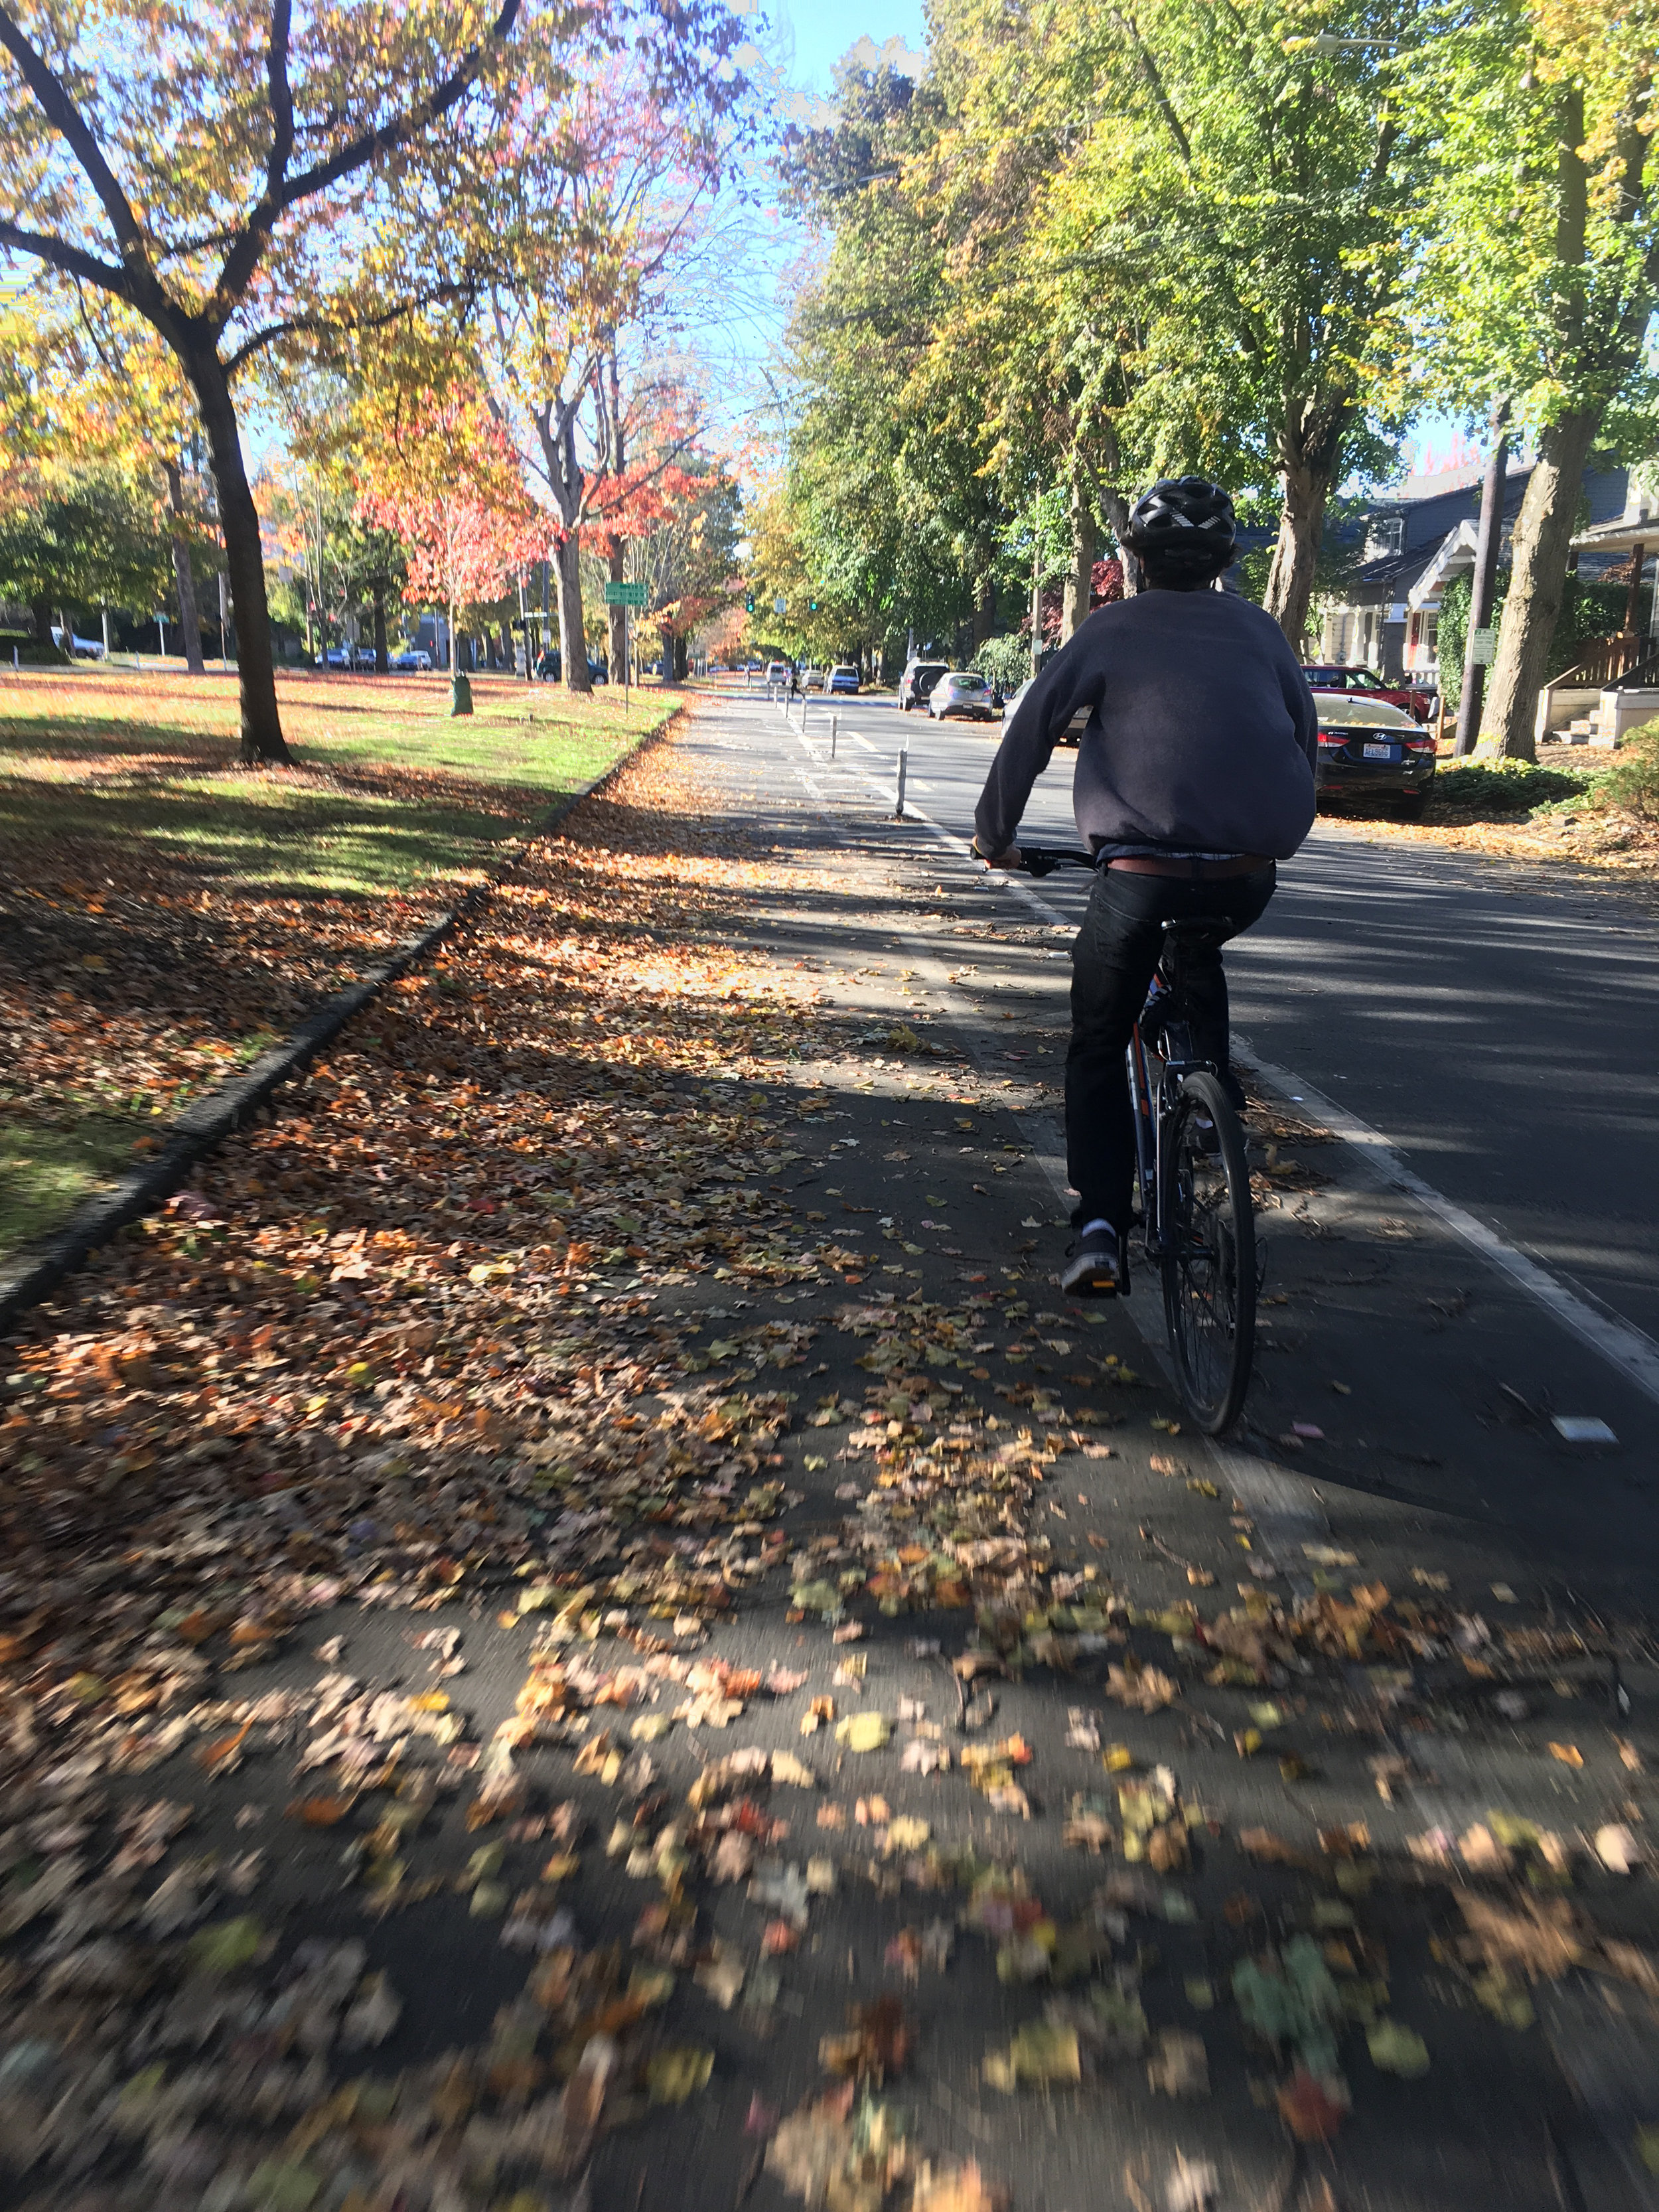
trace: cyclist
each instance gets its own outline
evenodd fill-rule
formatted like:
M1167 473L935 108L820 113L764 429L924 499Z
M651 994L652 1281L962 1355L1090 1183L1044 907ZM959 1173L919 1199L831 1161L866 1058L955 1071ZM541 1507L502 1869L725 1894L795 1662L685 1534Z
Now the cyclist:
M1316 817L1316 709L1297 657L1275 621L1254 604L1214 587L1236 557L1237 524L1230 495L1206 478L1161 479L1135 506L1126 530L1125 553L1139 562L1142 590L1094 611L1029 688L1005 733L976 809L974 852L993 866L1018 866L1015 835L1033 784L1074 714L1091 709L1076 760L1073 792L1077 824L1097 865L1087 911L1074 945L1066 1107L1069 1179L1079 1195L1060 1285L1074 1296L1105 1296L1128 1290L1126 1248L1135 1174L1135 1146L1124 1054L1160 956L1164 921L1202 917L1233 936L1259 921L1276 887L1275 862L1297 852ZM1195 953L1188 972L1196 1049L1215 1064L1236 1106L1245 1100L1229 1064L1228 999L1219 950Z

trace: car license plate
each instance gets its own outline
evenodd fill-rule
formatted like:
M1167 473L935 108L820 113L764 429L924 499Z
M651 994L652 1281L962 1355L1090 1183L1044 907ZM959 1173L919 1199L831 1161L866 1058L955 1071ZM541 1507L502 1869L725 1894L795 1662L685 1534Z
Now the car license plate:
M1383 742L1368 742L1363 744L1363 757L1366 759L1392 762L1400 758L1398 748L1390 744Z

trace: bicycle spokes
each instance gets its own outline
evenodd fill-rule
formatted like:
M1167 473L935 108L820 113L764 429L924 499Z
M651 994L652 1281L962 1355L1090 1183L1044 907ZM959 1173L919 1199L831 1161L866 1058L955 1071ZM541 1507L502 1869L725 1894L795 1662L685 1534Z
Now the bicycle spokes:
M1237 1419L1247 1389L1252 1354L1256 1282L1256 1259L1247 1165L1237 1124L1214 1075L1197 1073L1185 1079L1167 1127L1163 1215L1165 1315L1188 1406L1198 1425L1212 1434Z

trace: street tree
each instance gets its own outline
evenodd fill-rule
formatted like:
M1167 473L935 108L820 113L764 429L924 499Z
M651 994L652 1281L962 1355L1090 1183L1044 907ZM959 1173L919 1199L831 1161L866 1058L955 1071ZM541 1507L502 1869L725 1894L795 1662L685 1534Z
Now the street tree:
M1133 395L1123 426L1139 440L1151 473L1197 467L1243 487L1277 482L1281 513L1264 602L1295 647L1304 641L1327 507L1343 479L1389 458L1383 379L1401 349L1400 290L1420 219L1420 170L1435 112L1402 96L1395 49L1415 38L1428 13L1416 0L1390 0L1333 19L1322 0L1151 0L1133 14L1110 10L1080 27L1079 58L1069 77L1079 114L1075 144L1054 197L1067 217L1056 229L1056 258L1115 297L1134 296ZM1359 43L1331 52L1318 44L1350 30Z
M842 610L843 635L880 642L951 634L963 626L982 636L996 619L1000 533L1008 510L985 427L994 400L970 343L957 352L952 376L922 374L936 338L949 348L957 306L946 265L946 241L927 191L927 164L949 120L939 86L854 51L836 70L836 118L788 145L789 198L825 241L820 270L799 296L789 339L795 416L787 424L788 463L779 488L792 513L790 533L820 603Z
M407 1L392 12L365 0L295 11L290 0L115 0L95 10L63 9L52 0L13 0L0 8L0 246L124 301L169 347L195 398L209 446L239 634L242 753L249 759L283 761L258 526L240 445L234 383L267 349L386 325L434 297L471 297L504 251L500 191L512 179L520 82L532 58L541 82L629 51L662 82L687 68L727 74L743 30L719 0L680 0L669 15L645 0Z
M687 282L709 206L746 128L741 79L691 68L670 79L640 54L620 54L568 89L542 82L520 104L509 184L502 193L503 232L514 241L477 324L493 407L558 524L554 538L563 684L573 691L589 690L582 590L583 532L596 524L613 574L617 575L629 487L640 475L632 449L643 422L663 413L669 389L651 367L652 345L671 292Z
M386 243L441 169L465 185L495 123L495 77L522 0L503 0L492 10L412 0L390 16L358 1L295 14L289 0L210 0L208 5L118 0L95 11L64 11L44 0L0 5L0 245L125 302L167 345L195 398L210 448L238 629L242 756L252 762L287 759L278 713L258 522L245 466L233 386L239 372L278 338L394 313L429 287L420 278L400 298ZM538 18L543 36L571 35L581 20L574 9Z
M404 383L374 391L362 404L363 419L374 426L373 461L361 495L363 520L393 535L403 550L406 568L405 598L439 604L447 609L453 714L471 713L471 689L455 649L459 616L465 606L500 597L509 578L547 552L547 519L527 492L518 459L477 380L457 374L441 385L415 387Z
M657 629L676 680L686 678L691 636L734 596L737 550L742 531L742 499L737 483L722 465L687 454L690 464L651 484L653 517L646 520L642 503L635 501L635 542L629 552L629 564L647 589L644 620Z
M1659 143L1654 129L1659 27L1652 5L1614 6L1610 0L1484 0L1478 8L1452 11L1447 29L1413 64L1412 95L1443 116L1444 140L1431 193L1438 216L1412 298L1413 332L1427 395L1479 417L1503 400L1536 451L1513 535L1510 573L1494 665L1484 701L1480 742L1503 756L1532 758L1535 709L1561 614L1586 463L1602 441L1646 447L1640 415L1656 394L1650 331L1659 291Z
M72 629L74 610L109 605L152 610L162 602L171 568L171 541L151 491L119 470L75 462L37 460L9 467L0 476L0 598L28 605L38 643L50 648L55 612Z
M61 465L71 455L76 470L132 483L118 502L126 536L143 508L145 488L160 503L171 550L179 631L189 673L204 671L197 572L218 567L218 537L206 490L200 427L192 398L171 355L149 327L116 300L42 273L11 318L13 374L24 380L30 396L33 448L43 459ZM9 450L28 443L31 426L0 400L0 420Z

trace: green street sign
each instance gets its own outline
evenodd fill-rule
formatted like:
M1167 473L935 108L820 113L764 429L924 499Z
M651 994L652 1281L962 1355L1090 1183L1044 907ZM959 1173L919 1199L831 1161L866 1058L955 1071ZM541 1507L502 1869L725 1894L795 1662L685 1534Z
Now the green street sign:
M622 582L607 580L605 586L605 603L609 605L621 605L641 609L645 606L647 595L646 585L642 582Z

